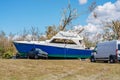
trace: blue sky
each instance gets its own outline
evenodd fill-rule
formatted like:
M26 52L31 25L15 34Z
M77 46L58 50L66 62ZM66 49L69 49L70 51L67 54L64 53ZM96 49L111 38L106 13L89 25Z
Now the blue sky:
M52 25L59 25L60 19L61 19L62 9L64 9L66 6L67 8L68 0L0 0L0 31L2 31L2 30L8 34L11 32L15 34L20 32L23 31L24 28L28 30L32 27L38 27L41 33L44 33L46 29L47 26ZM87 10L88 6L90 5L93 0L86 0L88 1L84 4L80 4L79 1L80 0L70 0L70 2L73 8L76 8L78 11L78 13L82 12ZM82 15L73 22L73 25L86 25L87 23L86 21L90 13L86 14L84 14ZM117 0L95 0L97 1L97 5L102 5L108 2L114 3Z

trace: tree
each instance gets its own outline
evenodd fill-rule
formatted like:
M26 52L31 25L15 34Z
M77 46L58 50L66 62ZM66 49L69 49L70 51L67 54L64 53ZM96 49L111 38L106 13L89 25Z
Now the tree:
M95 35L93 36L93 34L91 34L90 32L86 32L86 30L84 28L82 30L79 30L79 33L82 33L83 36L84 36L84 43L87 48L90 48L90 47L95 47L96 43L98 42L98 35ZM84 12L85 15L87 13L87 14L93 12L93 16L94 18L97 18L97 15L96 12L94 12L94 10L96 8L97 5L96 5L96 1L93 1L88 7L87 11ZM93 40L91 40L91 35L94 37L94 41ZM82 32L83 32L83 33Z
M104 32L105 32L103 36L104 39L107 40L111 40L115 39L120 40L120 21L119 20L113 21L112 21L108 23L107 22L104 28Z
M84 43L86 48L95 47L96 43L91 41L86 37L84 37Z
M15 52L15 49L12 42L13 36L11 33L9 36L6 36L5 32L3 31L1 31L0 34L0 58L11 58L12 57L14 52Z
M88 10L89 12L93 12L93 14L93 17L96 18L98 17L96 12L94 12L93 11L95 10L93 9L95 9L97 5L96 6L96 1L93 1L88 8Z
M2 57L3 53L4 55L5 49L6 39L6 35L4 31L0 31L0 57Z
M24 30L20 33L19 33L17 38L16 39L16 40L21 41L22 41L26 40L29 33L29 30L26 30L24 27Z
M119 39L120 41L120 20L111 20L110 22L106 22L106 20L99 20L103 25L103 33L100 34L103 36L103 40L108 40ZM93 12L93 17L97 19L100 19L98 17L100 16L97 14L98 13L93 10L96 8L96 1L95 1L93 2L92 3L89 7L89 9L88 7L89 12Z
M34 41L39 40L40 35L39 30L38 28L32 27L31 26L30 32L31 36L31 40Z
M31 27L31 28L27 30L25 28L19 35L18 33L18 38L15 40L25 41L23 40L34 41L39 40L40 34L40 33L39 29L35 27Z
M47 28L46 35L47 39L49 39L55 35L56 35L58 31L56 26L52 25L54 26L48 26Z
M76 19L79 15L77 13L77 9L72 9L70 4L68 4L67 8L64 9L61 17L60 25L58 27L54 25L51 26L51 25L47 27L46 34L47 39L49 39L55 35L60 31L66 30L66 27L71 24L72 21Z
M59 25L60 30L65 30L66 26L68 25L75 19L79 16L77 13L77 9L72 9L70 4L69 2L67 9L66 7L63 11L60 27Z
M116 21L112 21L112 23L111 27L115 35L116 39L119 39L120 41L120 21L118 20Z

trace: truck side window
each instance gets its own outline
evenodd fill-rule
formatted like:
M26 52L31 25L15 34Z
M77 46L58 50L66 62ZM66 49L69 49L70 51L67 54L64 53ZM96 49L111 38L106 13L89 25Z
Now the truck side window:
M120 44L118 44L118 50L120 50Z

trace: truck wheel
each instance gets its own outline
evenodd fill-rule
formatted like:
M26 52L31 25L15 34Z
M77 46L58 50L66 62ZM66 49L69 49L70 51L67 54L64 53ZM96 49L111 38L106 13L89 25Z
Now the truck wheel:
M111 57L109 59L110 63L115 63L115 60L113 56L109 56Z
M94 56L91 56L90 61L92 62L96 62Z

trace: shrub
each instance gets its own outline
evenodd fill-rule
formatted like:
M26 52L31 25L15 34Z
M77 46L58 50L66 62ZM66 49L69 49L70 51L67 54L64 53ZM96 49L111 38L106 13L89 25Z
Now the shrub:
M4 48L0 46L0 57L1 59L4 52Z
M12 52L8 51L2 55L2 58L8 59L12 58L13 54Z

